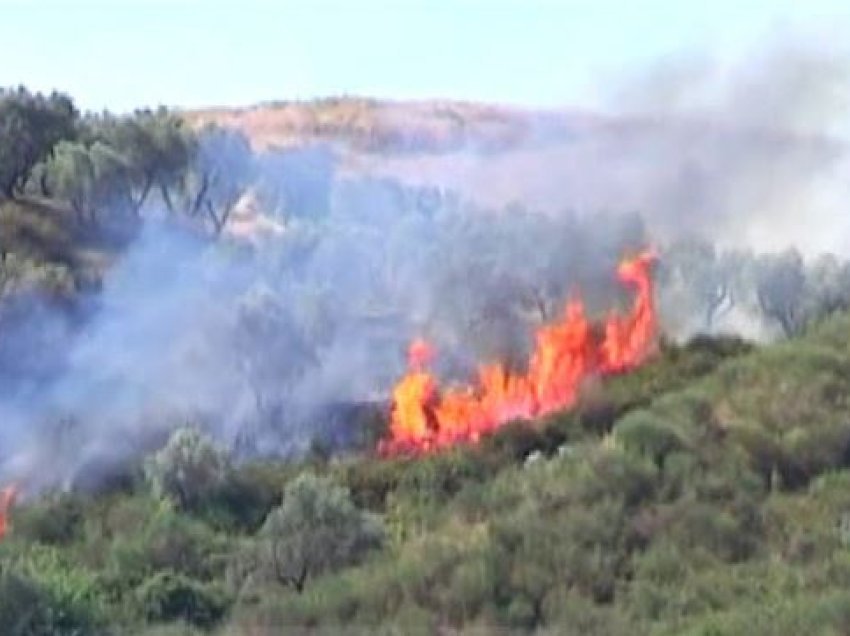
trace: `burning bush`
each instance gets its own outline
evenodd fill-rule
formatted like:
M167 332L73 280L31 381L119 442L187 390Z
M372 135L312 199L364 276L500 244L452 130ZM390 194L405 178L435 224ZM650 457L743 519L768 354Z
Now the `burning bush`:
M381 446L384 452L425 452L463 442L474 442L511 420L539 417L574 405L584 382L591 376L619 373L634 368L644 360L655 343L657 322L650 271L655 255L648 251L635 258L621 261L617 274L621 282L635 288L636 294L631 312L628 316L609 315L601 329L603 335L598 337L585 315L584 305L578 299L567 303L562 320L539 328L535 335L535 348L525 374L513 373L500 363L479 366L477 386L452 387L439 393L435 378L425 369L434 355L430 345L423 340L414 340L409 349L409 373L395 386L390 438Z

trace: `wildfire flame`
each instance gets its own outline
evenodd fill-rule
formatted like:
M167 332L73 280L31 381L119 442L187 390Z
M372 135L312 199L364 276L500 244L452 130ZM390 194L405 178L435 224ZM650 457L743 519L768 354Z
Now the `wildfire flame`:
M510 373L501 363L480 365L475 386L452 387L441 391L436 380L427 368L434 355L434 349L423 338L411 342L408 354L409 372L395 385L389 438L380 442L379 451L386 454L403 453L425 453L461 443L473 443L510 420L532 418L571 407L575 403L584 380L592 375L608 375L628 371L642 363L654 346L657 324L650 267L656 257L653 251L645 251L634 258L622 260L617 271L619 281L636 291L630 312L626 315L610 314L605 321L600 336L586 317L583 302L574 299L567 302L562 320L540 327L536 332L534 349L525 374Z
M17 497L18 489L15 485L11 485L0 490L0 541L4 538L8 529L8 514Z

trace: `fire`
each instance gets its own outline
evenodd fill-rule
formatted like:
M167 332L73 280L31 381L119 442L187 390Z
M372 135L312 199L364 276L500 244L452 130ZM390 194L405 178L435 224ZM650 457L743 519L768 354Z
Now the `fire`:
M435 351L425 340L417 339L411 343L408 355L409 372L395 385L389 438L381 442L379 451L389 454L402 452L423 453L462 443L473 443L510 420L531 418L568 408L575 404L583 381L595 375L608 375L627 371L641 364L654 347L657 324L650 268L656 257L652 251L646 251L634 258L623 260L617 270L618 281L636 291L631 309L627 315L609 314L601 330L595 329L586 316L583 302L575 299L568 301L561 320L541 327L536 331L534 349L524 374L511 373L500 363L480 365L475 385L451 387L441 391L435 378L427 369Z
M18 491L17 487L13 485L12 486L8 486L0 490L0 539L4 538L8 529L8 514L17 497Z

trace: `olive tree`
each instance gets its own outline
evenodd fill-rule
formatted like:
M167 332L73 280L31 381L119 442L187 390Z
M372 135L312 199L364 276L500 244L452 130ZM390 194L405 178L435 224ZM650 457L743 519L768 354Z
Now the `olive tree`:
M66 200L75 213L79 221L96 223L104 211L125 212L132 208L130 169L125 158L110 146L98 140L89 147L80 142L62 141L57 146L52 158L47 161L45 168L45 178L51 192L55 197Z
M714 245L698 239L689 239L675 243L665 250L662 261L661 277L666 292L676 291L685 296L686 304L695 308L700 316L700 329L710 333L719 319L734 307L736 300L736 275L739 270L733 253L715 251Z
M246 136L240 132L209 125L199 133L192 147L193 153L191 165L174 184L176 197L166 187L162 190L165 203L172 213L180 212L194 218L205 219L209 222L215 235L221 234L238 202L253 182L256 167L253 154Z
M842 311L850 308L850 263L841 260L833 254L823 254L816 259L806 268L807 306L810 320L821 318L837 311Z
M798 334L805 325L805 312L806 278L803 260L798 251L790 249L778 254L766 255L759 259L756 268L756 289L758 301L761 311L766 318L776 321L785 336L789 337Z
M195 427L183 427L173 433L164 447L145 462L145 475L155 495L171 501L181 509L192 509L217 490L226 480L229 470L227 458L221 450L215 446L211 440Z
M13 90L0 90L0 187L0 196L12 198L21 193L34 167L51 156L54 147L61 140L75 138L78 114L71 99L63 94L55 92L49 95L33 93L21 87Z
M355 506L347 489L335 485L328 479L305 473L286 486L281 505L270 512L258 534L255 556L259 576L302 592L308 577L358 562L369 551L380 546L384 536L382 523L377 516L359 509Z

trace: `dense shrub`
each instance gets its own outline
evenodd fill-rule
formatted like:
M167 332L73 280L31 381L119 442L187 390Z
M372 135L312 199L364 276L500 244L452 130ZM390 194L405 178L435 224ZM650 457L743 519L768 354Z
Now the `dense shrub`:
M46 496L30 505L15 510L15 533L18 537L45 544L66 544L80 537L87 510L84 501L78 496L67 494L61 494L53 496Z
M335 485L327 478L304 474L288 485L284 491L282 504L270 512L258 534L256 544L252 549L256 575L302 592L308 578L357 562L365 553L380 546L383 539L383 527L378 517L358 509L353 503L347 490Z
M146 620L153 622L163 622L181 620L200 627L211 627L222 617L227 607L227 601L223 593L213 586L163 569L145 580L136 591L137 603L144 613Z
M215 446L212 441L195 428L188 427L176 430L169 439L165 447L146 461L145 470L146 476L155 495L170 500L181 509L186 510L196 508L206 499L222 487L228 473L228 463L225 454Z
M6 629L18 629L7 633L36 634L69 634L90 633L103 623L106 617L106 593L100 580L94 573L70 563L63 555L51 548L34 548L3 557L0 561L0 624Z
M223 573L229 544L226 539L218 535L204 523L166 509L159 509L137 527L113 538L107 556L107 571L114 580L129 585L135 585L149 574L165 570L204 580L219 576Z

